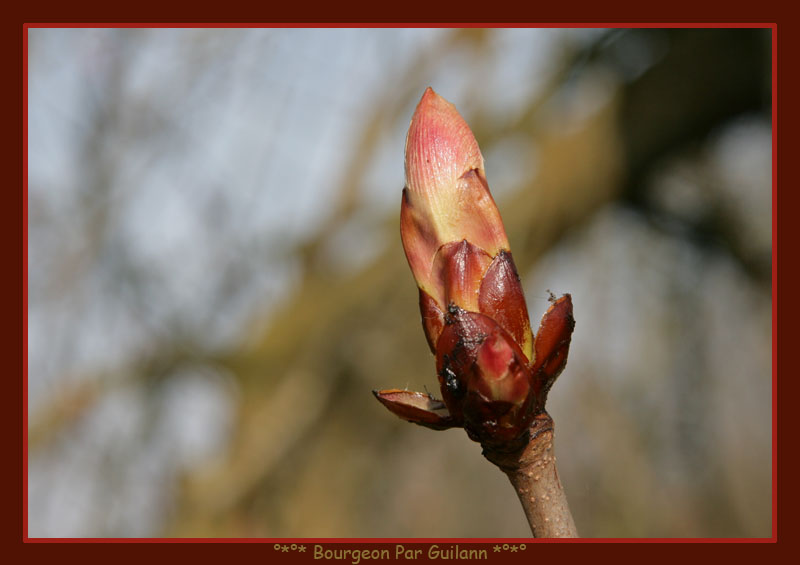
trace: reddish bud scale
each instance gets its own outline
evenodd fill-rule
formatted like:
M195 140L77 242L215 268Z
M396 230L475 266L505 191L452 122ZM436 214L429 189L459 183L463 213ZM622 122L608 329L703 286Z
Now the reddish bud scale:
M483 161L476 140L454 106L427 88L412 118L406 142L406 182L401 205L401 235L408 262L419 287L422 322L428 344L435 357L443 403L427 395L393 389L374 393L391 412L405 419L432 428L464 427L471 438L493 448L514 446L526 434L535 415L543 411L546 393L565 365L573 326L571 298L567 295L554 302L545 315L535 339L531 331L525 299L500 216L485 179Z
M542 383L542 389L545 395L566 365L572 334L575 324L572 313L573 308L570 294L566 294L554 301L543 317L534 343L535 359L531 366L535 379Z

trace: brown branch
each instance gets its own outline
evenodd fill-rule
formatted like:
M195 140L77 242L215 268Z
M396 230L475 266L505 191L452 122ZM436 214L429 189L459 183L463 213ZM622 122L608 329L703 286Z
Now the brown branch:
M530 429L530 439L527 445L519 451L503 453L484 448L484 456L502 470L509 478L521 502L534 537L541 538L574 538L578 535L557 470L553 444L553 421L546 412L537 416Z

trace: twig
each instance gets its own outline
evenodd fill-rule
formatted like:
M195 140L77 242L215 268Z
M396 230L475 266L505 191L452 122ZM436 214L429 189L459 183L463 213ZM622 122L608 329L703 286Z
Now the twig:
M578 535L557 470L553 444L553 421L546 412L537 416L530 428L530 439L527 445L520 450L508 454L484 447L484 456L502 470L509 478L521 502L534 537L541 538L574 538Z

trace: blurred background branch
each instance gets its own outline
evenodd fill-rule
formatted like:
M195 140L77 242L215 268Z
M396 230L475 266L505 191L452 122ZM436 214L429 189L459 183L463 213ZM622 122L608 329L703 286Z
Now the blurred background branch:
M390 30L75 30L33 29L29 38L29 533L33 536L526 536L527 526L512 491L462 432L433 434L385 415L369 391L407 381L410 390L437 389L398 232L404 134L415 103L428 84L456 104L476 133L535 320L546 310L547 289L573 293L577 323L569 364L548 405L557 425L560 471L579 529L584 536L769 536L771 531L771 42L766 30Z

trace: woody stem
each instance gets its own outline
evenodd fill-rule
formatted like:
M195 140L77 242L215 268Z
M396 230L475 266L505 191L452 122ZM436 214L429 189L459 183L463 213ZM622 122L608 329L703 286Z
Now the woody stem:
M484 447L484 456L501 469L509 478L520 500L534 536L538 538L574 538L578 535L556 467L556 460L553 448L553 421L545 411L536 417L530 429L530 440L525 447L515 452L505 453L490 449Z

